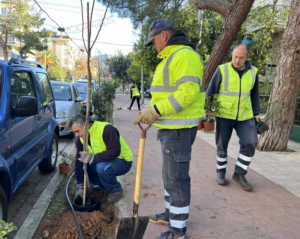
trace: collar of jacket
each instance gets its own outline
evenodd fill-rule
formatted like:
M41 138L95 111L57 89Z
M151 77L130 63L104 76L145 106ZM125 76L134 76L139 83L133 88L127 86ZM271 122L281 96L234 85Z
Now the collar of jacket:
M171 46L166 46L158 55L157 57L162 59L165 58L166 58L172 53L178 49L182 48L183 47L190 47L192 49L190 46L182 45L169 45Z
M244 72L246 72L251 69L251 66L249 62L247 60L245 63L245 67ZM236 72L237 72L237 70L233 65L231 61L231 65Z

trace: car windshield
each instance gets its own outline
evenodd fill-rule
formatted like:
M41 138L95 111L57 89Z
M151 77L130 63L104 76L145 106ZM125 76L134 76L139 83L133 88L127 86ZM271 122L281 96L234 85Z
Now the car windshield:
M52 87L54 95L55 100L64 101L72 101L72 98L71 89L69 85L57 84L52 84Z
M74 83L74 86L75 84L77 88L79 92L79 93L86 94L87 94L87 84L83 83Z

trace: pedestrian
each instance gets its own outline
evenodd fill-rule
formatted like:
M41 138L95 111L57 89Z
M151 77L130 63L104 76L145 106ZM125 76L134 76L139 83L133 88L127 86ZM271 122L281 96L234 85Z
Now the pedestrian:
M245 191L252 191L252 186L246 179L247 169L255 152L255 148L258 142L257 133L255 122L259 122L260 118L260 108L259 91L258 70L247 61L248 57L248 47L242 44L235 47L232 54L232 61L228 63L219 66L215 72L207 89L206 95L211 96L215 94L220 94L219 98L221 105L220 111L216 118L216 124L217 166L216 173L217 171L216 181L218 185L226 185L225 177L227 164L227 149L234 128L239 138L240 148L239 154L235 166L235 171L232 177Z
M141 111L134 122L134 124L141 122L147 124L156 126L158 129L158 137L161 143L162 153L162 174L164 187L165 203L165 212L158 214L150 215L150 222L166 225L169 225L169 229L158 237L160 239L181 239L185 238L186 232L186 226L189 215L190 199L191 198L189 169L191 157L192 145L195 139L198 125L203 120L205 97L203 79L203 64L200 56L194 49L194 44L189 41L183 31L175 31L171 21L169 20L160 19L152 23L149 29L148 36L145 46L150 46L158 52L158 57L162 59L156 68L151 89L152 97L150 107Z
M130 98L132 99L130 107L126 108L129 110L131 110L131 108L135 100L137 101L138 107L139 112L140 110L140 93L138 88L133 84L132 85L130 88Z
M75 173L77 181L76 192L76 197L82 197L84 176L83 163L87 163L87 171L91 183L95 184L92 190L97 191L108 192L107 203L113 203L119 200L123 192L123 190L119 182L117 181L116 176L124 175L129 171L132 165L133 156L130 149L116 128L107 122L91 121L89 126L88 151L84 151L83 146L83 142L85 127L86 117L82 115L74 115L67 124L72 130L77 138L77 150L75 164Z

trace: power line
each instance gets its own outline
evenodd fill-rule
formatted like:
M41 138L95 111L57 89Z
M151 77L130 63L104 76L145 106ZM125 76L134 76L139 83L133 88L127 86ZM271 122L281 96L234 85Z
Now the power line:
M74 8L78 9L80 7L73 5L74 6L70 5L63 4L50 2L39 1L39 2L47 5L52 5L52 7L55 3L55 6L65 7L70 8ZM105 12L105 10L101 9L94 9L94 11L100 11ZM86 7L82 7L85 9L86 9Z
M130 45L120 44L114 43L100 42L95 42L97 43L104 44L113 45L126 46L131 46L131 47L134 45ZM82 41L82 39L79 39L73 38L73 40L78 40ZM87 41L86 39L85 41Z
M66 11L68 12L81 13L81 11L74 11L63 9L55 8L46 7L44 8L49 9L61 11L67 12ZM102 13L94 13L97 15L102 15Z
M38 5L41 10L42 11L47 14L48 17L60 28L61 28L57 23L57 22L52 19L46 11L44 11L42 7L38 4L36 0L33 1Z

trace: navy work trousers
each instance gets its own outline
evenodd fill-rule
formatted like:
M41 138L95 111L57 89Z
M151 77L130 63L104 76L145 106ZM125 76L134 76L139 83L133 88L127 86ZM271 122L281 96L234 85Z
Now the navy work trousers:
M226 173L227 161L227 150L228 146L232 133L233 129L235 129L239 139L240 148L239 155L236 162L235 168L235 172L239 175L243 176L247 174L247 169L250 164L255 152L255 148L258 142L257 131L254 118L248 120L242 121L233 120L224 118L216 117L216 131L217 159L217 172L221 172Z
M129 171L132 165L128 163L124 160L117 158L107 162L93 163L87 167L87 174L88 172L90 182L97 185L102 185L110 193L118 192L121 191L121 184L117 181L116 176L124 175ZM77 180L77 184L83 183L84 180L83 163L76 159L75 164L75 172Z
M197 131L197 127L186 129L173 129L175 130L164 129L158 131L158 137L161 143L163 159L162 171L165 193L165 209L166 217L170 219L169 225L169 229L179 235L186 235L186 224L189 216L190 198L190 182L189 169L191 157L192 145L195 139Z
M133 96L132 99L131 103L129 108L131 108L135 100L136 100L138 105L138 109L140 109L140 97L138 96Z

